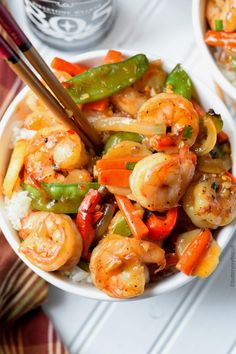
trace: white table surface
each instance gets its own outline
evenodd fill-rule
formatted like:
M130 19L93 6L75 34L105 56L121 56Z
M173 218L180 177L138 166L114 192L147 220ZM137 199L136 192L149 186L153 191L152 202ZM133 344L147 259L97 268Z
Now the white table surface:
M234 239L222 256L220 264L214 275L207 280L196 280L182 288L171 293L147 300L125 303L111 303L99 302L68 294L52 286L50 288L49 299L44 308L50 317L71 354L184 354L236 354L236 285L231 284L235 274L236 240ZM154 52L159 57L165 57L176 62L183 62L213 89L215 88L207 68L199 52L194 39L191 18L191 0L118 0L118 10L115 25L105 40L92 49L109 48L121 48L136 49L143 52ZM20 23L28 34L32 41L48 58L53 56L55 52L38 41L29 31L25 22L21 0L9 0L10 5ZM67 59L73 54L65 53L59 53Z

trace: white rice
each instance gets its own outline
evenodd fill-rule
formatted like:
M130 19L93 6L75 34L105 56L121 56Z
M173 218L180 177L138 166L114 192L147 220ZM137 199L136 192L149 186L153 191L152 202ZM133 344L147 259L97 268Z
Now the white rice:
M26 217L30 211L31 199L28 195L28 192L21 189L17 190L19 191L13 193L11 197L12 198L5 197L5 207L7 215L8 218L11 223L13 228L16 230L20 230L21 226L21 218Z
M17 124L12 130L12 136L11 141L12 149L15 145L16 141L24 139L25 140L29 140L33 137L34 137L37 132L38 131L33 130L25 129L27 128L22 128L20 122L17 122Z
M61 272L62 274L70 279L74 282L83 282L92 283L92 280L90 274L79 267L77 266L76 266L71 269L67 271Z

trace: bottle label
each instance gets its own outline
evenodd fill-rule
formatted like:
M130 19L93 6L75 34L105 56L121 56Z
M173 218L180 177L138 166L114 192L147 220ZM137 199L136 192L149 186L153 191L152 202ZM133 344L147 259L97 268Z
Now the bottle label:
M82 40L92 36L93 34L106 28L106 23L110 18L112 14L112 0L100 0L87 2L79 1L68 1L46 0L41 1L35 0L24 0L26 13L30 20L38 30L46 35L54 38L61 39L67 42Z

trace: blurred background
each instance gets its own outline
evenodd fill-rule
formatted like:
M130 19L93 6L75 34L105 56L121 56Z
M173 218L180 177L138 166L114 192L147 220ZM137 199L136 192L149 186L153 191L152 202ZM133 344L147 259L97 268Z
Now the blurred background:
M220 265L214 274L207 280L195 280L190 284L169 294L163 295L149 300L135 301L124 303L112 303L98 302L67 294L54 287L50 287L49 299L44 308L53 322L64 342L68 346L70 353L91 354L163 354L198 353L205 354L212 353L217 354L236 353L236 288L234 283L235 271L236 241L233 240L222 256ZM181 62L208 85L210 89L215 90L214 82L195 42L192 25L191 0L118 0L113 3L113 12L105 30L106 36L102 38L98 38L87 48L78 48L78 44L74 44L75 50L65 51L58 49L53 49L37 37L32 31L25 17L23 0L8 0L8 4L15 17L24 30L43 57L49 60L56 55L69 60L73 55L86 50L93 50L106 48L119 49L125 48L147 53L154 53L157 58L167 58L175 63ZM1 72L0 83L5 79Z

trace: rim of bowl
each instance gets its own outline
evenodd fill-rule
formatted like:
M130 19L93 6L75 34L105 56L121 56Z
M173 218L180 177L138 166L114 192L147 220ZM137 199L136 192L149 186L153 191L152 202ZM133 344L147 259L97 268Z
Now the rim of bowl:
M0 199L0 221L2 230L6 238L13 249L22 261L37 274L51 284L61 289L70 293L82 296L87 298L106 301L137 301L155 296L172 291L188 283L194 279L194 277L189 277L181 273L174 274L162 279L158 282L146 287L143 295L134 298L126 299L118 299L110 297L95 287L94 285L83 282L73 282L70 280L50 272L46 272L32 265L18 250L19 243L14 238L10 224L3 212L4 206L3 198ZM215 93L210 90L205 83L202 83L190 70L190 75L194 83L196 83L204 90L208 92L209 100L217 103L229 124L234 124L233 120L228 110L224 104ZM29 88L25 87L14 99L6 111L0 123L0 140L8 124L8 121L14 112L17 105L24 97ZM107 49L79 54L73 57L72 62L80 62L92 60L100 60L106 54ZM236 221L221 230L219 244L222 249L223 250L229 242L236 227ZM131 56L138 53L137 51L122 49L120 49L125 56ZM163 66L174 67L174 63L162 57L163 62ZM152 60L159 57L156 54L146 53L147 57ZM236 152L236 134L234 134L231 143ZM236 165L234 162L234 173L236 169Z
M214 57L208 45L205 43L204 38L205 33L204 30L204 23L206 23L206 17L201 13L205 12L205 0L193 0L192 7L192 17L193 27L195 38L198 44L202 54L206 59L208 63L211 73L214 78L219 85L231 98L236 99L236 89L227 77L226 77L218 66Z

